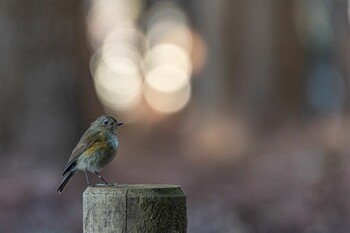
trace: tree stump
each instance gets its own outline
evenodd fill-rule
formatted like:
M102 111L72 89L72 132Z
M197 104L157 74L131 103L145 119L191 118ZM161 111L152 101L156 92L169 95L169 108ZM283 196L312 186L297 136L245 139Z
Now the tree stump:
M170 233L186 233L187 226L186 205L186 197L180 186L174 185L117 185L115 186L102 186L88 187L83 194L83 225L84 233Z

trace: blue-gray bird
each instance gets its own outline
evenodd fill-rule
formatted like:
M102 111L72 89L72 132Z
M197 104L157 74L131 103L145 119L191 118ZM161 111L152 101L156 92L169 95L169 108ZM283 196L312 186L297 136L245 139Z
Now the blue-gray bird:
M66 165L62 175L64 177L57 190L61 194L65 187L73 175L77 171L84 171L88 187L90 183L87 172L95 173L106 185L110 185L98 172L106 165L113 160L117 152L119 145L117 134L117 128L124 123L120 123L111 116L103 115L95 120L83 135L77 145L74 149Z

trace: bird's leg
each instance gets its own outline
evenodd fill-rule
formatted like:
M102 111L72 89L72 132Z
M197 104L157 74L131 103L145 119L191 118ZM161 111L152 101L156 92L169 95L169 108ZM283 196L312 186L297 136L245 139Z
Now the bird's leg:
M87 170L84 170L85 175L88 187L89 186L91 186L87 172Z
M94 171L94 172L106 185L110 186L112 185L108 183L97 171Z

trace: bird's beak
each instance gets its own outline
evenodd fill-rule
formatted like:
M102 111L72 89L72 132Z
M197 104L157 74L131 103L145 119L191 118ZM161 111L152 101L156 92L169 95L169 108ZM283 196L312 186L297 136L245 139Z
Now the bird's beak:
M120 126L124 124L125 123L118 123L117 126Z

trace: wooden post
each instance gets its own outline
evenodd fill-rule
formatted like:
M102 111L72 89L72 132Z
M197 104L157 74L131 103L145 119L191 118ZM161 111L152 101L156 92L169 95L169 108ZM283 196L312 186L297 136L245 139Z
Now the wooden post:
M186 205L186 197L180 187L175 185L117 185L115 186L106 186L88 187L83 194L83 223L84 233L176 233L186 233L187 226Z

